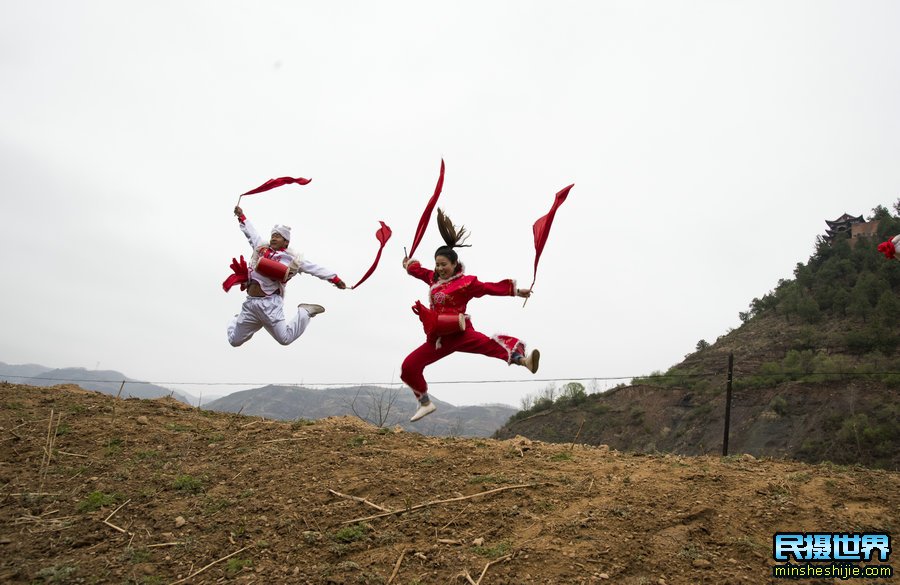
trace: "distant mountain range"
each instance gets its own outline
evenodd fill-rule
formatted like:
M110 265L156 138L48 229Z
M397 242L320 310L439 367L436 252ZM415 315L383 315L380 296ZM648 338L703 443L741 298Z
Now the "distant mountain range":
M192 401L182 393L159 386L134 380L117 371L109 370L88 370L84 368L64 368L56 369L34 364L17 365L0 362L0 381L44 387L67 383L74 383L85 389L118 396L120 389L122 398L132 398L151 399L170 396L189 405Z
M269 385L259 388L236 392L204 404L203 409L284 420L317 419L333 416L356 416L380 427L400 426L407 430L434 436L454 436L487 437L499 429L518 410L508 405L457 406L431 398L439 408L436 412L416 423L410 423L408 419L418 406L412 392L405 388L388 388L372 386L345 387L323 390L295 387ZM88 370L84 368L67 368L55 369L35 364L14 365L0 362L0 381L37 386L52 386L65 383L73 383L83 388L115 396L121 391L121 398L153 399L168 396L195 407L198 403L198 398L160 386L134 380L115 370Z
M203 407L209 410L238 413L288 420L324 418L330 416L356 416L380 427L392 427L398 425L407 430L434 436L455 436L488 437L503 425L518 409L505 405L457 406L432 398L438 410L415 424L407 420L419 405L410 389L365 386L334 388L325 390L270 385L260 388L236 392L208 403Z

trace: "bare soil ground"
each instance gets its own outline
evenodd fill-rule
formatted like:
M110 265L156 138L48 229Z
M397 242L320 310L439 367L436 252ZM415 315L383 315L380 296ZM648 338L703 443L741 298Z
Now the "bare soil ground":
M191 409L173 400L121 400L69 386L42 388L0 383L0 583L250 584L426 584L439 583L524 584L750 584L771 582L773 533L780 531L898 532L900 525L900 473L755 458L624 454L605 448L541 443L519 438L507 440L437 438L373 427L350 417L288 423ZM803 583L835 583L807 578Z

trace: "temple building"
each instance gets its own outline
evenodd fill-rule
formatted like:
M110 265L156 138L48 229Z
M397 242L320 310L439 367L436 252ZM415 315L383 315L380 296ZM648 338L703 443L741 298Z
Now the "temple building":
M852 225L857 224L864 223L863 215L854 217L845 213L834 221L826 220L827 227L825 239L832 242L836 236L843 235L852 236Z
M825 240L831 242L836 238L841 237L848 237L851 241L851 245L855 245L858 238L871 238L877 236L878 220L866 222L862 216L852 216L845 213L835 220L825 220L828 227L826 231Z

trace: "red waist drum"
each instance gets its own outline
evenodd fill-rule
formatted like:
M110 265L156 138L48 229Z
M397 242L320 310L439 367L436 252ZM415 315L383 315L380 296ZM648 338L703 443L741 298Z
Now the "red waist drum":
M267 277L278 281L285 282L287 281L289 271L289 267L286 265L268 258L259 258L255 271Z
M438 313L431 333L439 336L464 331L466 327L466 317L463 313L453 314Z

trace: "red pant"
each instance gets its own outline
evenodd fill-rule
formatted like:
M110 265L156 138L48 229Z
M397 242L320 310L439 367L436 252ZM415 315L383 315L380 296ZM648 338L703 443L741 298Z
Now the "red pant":
M445 335L440 338L440 347L436 347L436 342L432 340L427 341L407 356L402 364L400 377L413 391L417 398L426 393L428 386L423 374L425 367L457 351L468 353L480 354L510 362L513 351L524 355L524 344L516 338L500 334L493 339L469 327L464 331L449 335Z

